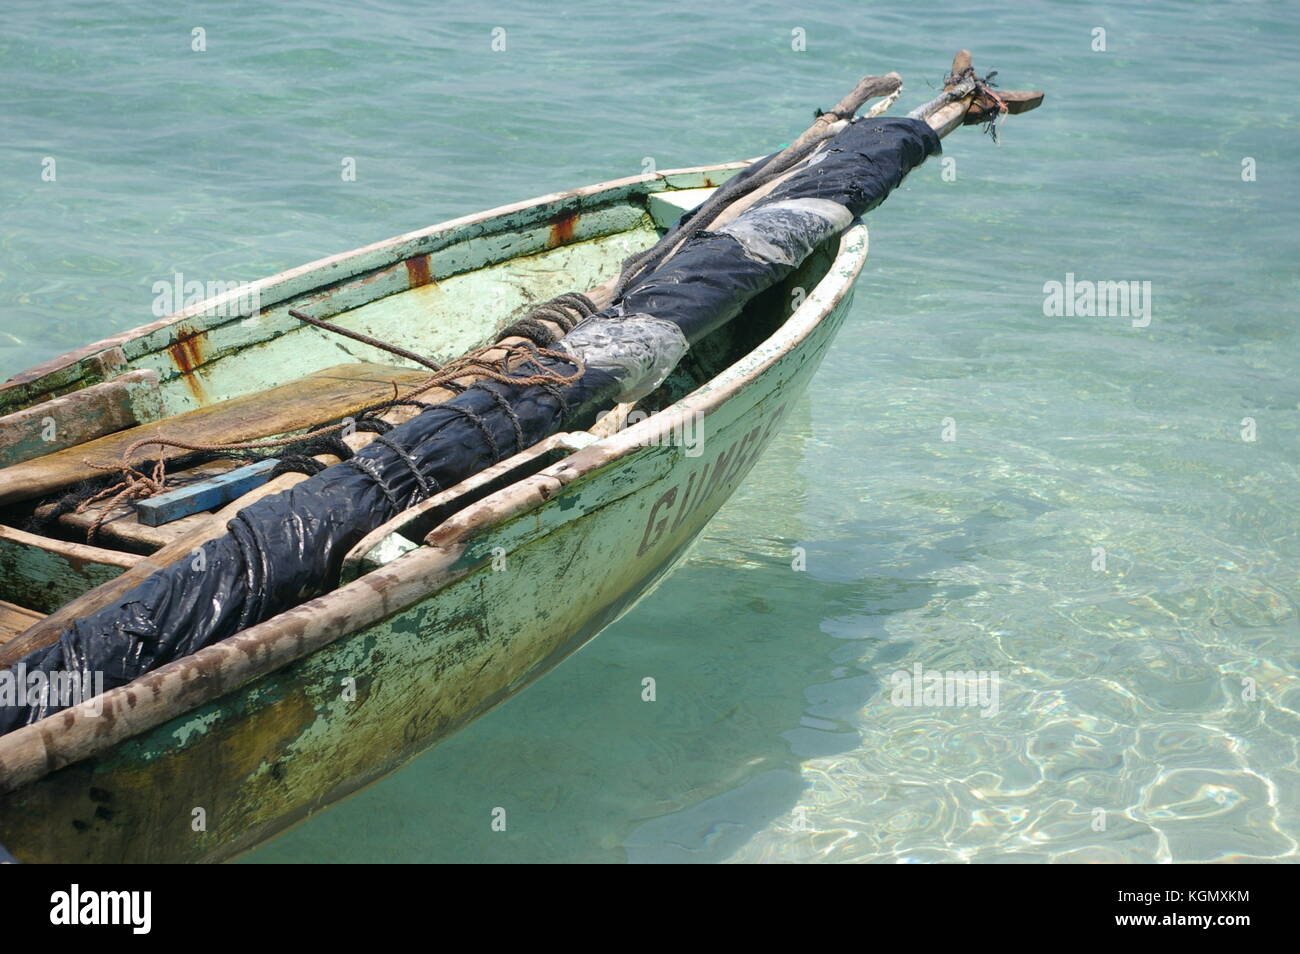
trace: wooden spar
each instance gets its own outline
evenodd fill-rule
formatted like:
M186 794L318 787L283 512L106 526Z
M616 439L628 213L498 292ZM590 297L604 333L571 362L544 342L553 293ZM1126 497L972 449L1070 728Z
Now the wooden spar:
M861 79L856 86L829 111L818 116L812 125L791 144L771 159L770 168L776 170L814 143L831 138L847 125L848 121L867 100L881 96L887 97L871 114L877 115L888 107L902 90L902 78L896 71L880 76L868 76ZM757 189L746 189L731 182L721 189L698 209L693 224L705 228L717 227L734 218L806 163L806 156L768 184ZM668 250L657 257L658 264L672 257L690 236L689 231L675 239ZM635 265L633 270L644 268L644 259L657 251L657 246L640 255L641 263ZM661 243L673 236L671 232Z
M832 132L832 126L850 119L869 99L896 94L902 87L902 78L896 71L880 76L864 76L854 88L831 109L817 117L812 125L793 142L781 155L796 152L806 144L823 138Z
M995 120L999 112L1017 114L1029 111L1040 105L1045 95L1040 91L993 91L975 80L970 51L960 50L955 56L945 89L940 95L909 113L909 118L924 119L941 138L960 125Z
M155 420L162 416L162 401L159 393L158 374L152 370L137 370L125 373L110 381L89 386L0 417L0 469L84 443L111 433Z
M964 118L974 98L976 91L974 81L966 80L950 88L923 108L930 107L927 112L914 117L924 119L942 139L958 126L963 124Z
M996 116L997 102L982 91L974 79L965 75L971 68L971 53L961 49L954 58L950 75L951 81L939 96L909 113L909 117L925 120L942 139L959 125L986 121ZM803 167L804 160L770 182L750 192L715 216L709 224L713 229L727 224L752 205L766 196ZM1007 113L1015 114L1032 110L1042 103L1044 93L1040 91L998 91L997 96ZM887 107L901 89L901 84L880 107ZM870 115L878 115L882 109L872 109ZM827 119L827 114L819 117L819 121ZM824 131L830 131L831 126L824 126Z

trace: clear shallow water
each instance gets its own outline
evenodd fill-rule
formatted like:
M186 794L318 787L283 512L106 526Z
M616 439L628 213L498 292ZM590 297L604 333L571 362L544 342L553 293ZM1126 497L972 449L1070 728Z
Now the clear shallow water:
M153 282L179 271L204 280L244 280L489 205L641 171L644 156L663 168L760 154L787 140L863 72L898 69L908 82L905 109L929 97L958 45L1008 85L1048 89L1044 109L1006 124L1001 147L966 129L947 140L956 182L933 159L871 218L873 252L840 340L776 444L660 591L544 680L400 772L252 854L253 861L1192 861L1295 860L1300 835L1297 427L1296 113L1291 63L1300 31L1300 4L1027 5L863 8L845 33L841 14L766 2L667 10L649 3L430 8L381 3L270 8L249 2L161 13L70 3L11 6L0 29L0 375L149 319ZM1043 284L1077 278L1152 282L1153 319L1044 317ZM1000 675L998 712L894 705L891 675L919 664L927 671L994 670ZM657 679L658 702L640 701L642 677ZM189 50L194 26L207 30L207 53ZM793 28L807 30L808 52L790 51ZM508 809L508 831L489 828L495 806ZM42 157L56 158L57 181L40 180ZM356 158L357 182L340 180L342 158ZM1106 28L1108 53L1089 49L1097 26ZM506 28L507 51L489 50L495 26ZM1257 160L1257 182L1241 181L1246 156ZM791 570L793 547L806 550L807 571ZM1245 417L1256 421L1257 440L1240 439Z

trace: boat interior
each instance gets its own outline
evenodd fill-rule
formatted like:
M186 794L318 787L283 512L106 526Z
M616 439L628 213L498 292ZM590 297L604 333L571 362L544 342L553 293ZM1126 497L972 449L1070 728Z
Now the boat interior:
M443 363L489 341L531 308L560 294L594 287L615 273L624 257L651 246L682 213L701 202L742 164L664 175L648 184L589 189L464 220L283 273L263 285L258 308L237 310L219 296L187 308L179 319L165 319L18 376L0 387L0 646L52 611L190 532L230 498L206 495L248 462L206 458L167 470L167 486L189 502L179 513L143 513L136 502L84 501L119 478L105 472L135 440L160 434L191 442L225 443L301 433L417 387L430 373L419 365L299 321L287 313L292 307ZM666 382L636 406L643 413L657 412L704 384L770 336L793 311L795 286L811 290L834 260L836 245L830 241L785 282L752 302L746 313L692 348ZM416 542L455 511L621 427L631 407L622 404L581 435L557 435L444 492L394 523ZM386 558L369 536L345 561L345 576L358 576ZM158 450L141 450L139 458L158 456Z

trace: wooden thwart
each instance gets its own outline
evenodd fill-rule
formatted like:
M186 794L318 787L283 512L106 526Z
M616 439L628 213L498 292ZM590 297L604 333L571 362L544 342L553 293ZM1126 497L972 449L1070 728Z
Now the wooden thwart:
M0 645L2 645L44 617L41 613L0 599Z
M68 487L104 473L86 464L87 460L107 467L121 463L123 451L140 439L162 436L191 443L214 444L244 441L306 429L329 419L346 416L367 406L395 397L394 386L411 388L427 380L429 372L368 363L338 365L283 385L190 411L153 423L137 426L0 470L0 504L28 499ZM139 448L134 459L170 458L187 453L184 449L152 445Z
M96 528L93 542L100 546L108 546L134 553L149 554L185 535L203 521L203 515L181 518L157 527L146 526L138 519L133 501L107 499L88 505L80 512L73 510L62 514L58 519L59 525L75 533L79 539L90 540L92 528ZM228 472L238 466L234 460L218 459L181 471L173 471L167 475L169 485L179 488L191 485ZM50 519L52 504L36 510L37 518Z
M146 554L154 552L197 528L204 521L205 513L181 518L156 527L146 525L140 521L132 503L120 500L114 507L107 507L105 501L80 513L70 512L59 518L59 525L76 533L79 539L91 540L91 528L99 522L93 541L95 545L111 547L131 553Z
M111 381L91 386L0 417L0 468L49 454L113 432L157 419L163 414L157 373L151 370L139 370L126 373Z
M0 525L0 597L44 613L52 613L134 566L142 557L85 544L41 536L6 525ZM0 646L1 658L11 646ZM18 656L0 665L11 665Z

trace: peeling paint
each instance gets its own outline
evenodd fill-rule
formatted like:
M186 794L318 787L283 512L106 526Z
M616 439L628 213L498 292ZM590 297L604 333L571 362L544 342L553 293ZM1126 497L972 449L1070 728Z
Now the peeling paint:
M188 746L193 738L199 735L205 734L218 718L220 713L216 711L212 711L184 723L176 728L172 734L173 739L182 747Z

